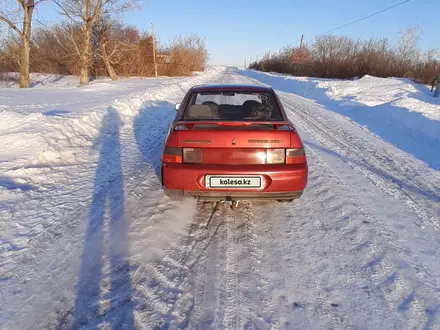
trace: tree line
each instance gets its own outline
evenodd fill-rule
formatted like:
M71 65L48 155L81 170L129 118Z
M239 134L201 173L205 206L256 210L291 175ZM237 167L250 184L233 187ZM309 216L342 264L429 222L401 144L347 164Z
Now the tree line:
M250 63L249 68L267 72L285 73L300 76L347 79L370 75L380 77L405 77L421 83L430 84L440 71L440 53L438 49L429 49L424 52L420 51L419 44L423 31L418 27L412 27L403 31L397 44L391 45L387 38L364 40L344 36L326 35L317 36L311 44L305 44L300 47L288 46L274 54L267 53L261 60Z
M30 86L30 72L79 75L80 85L87 85L92 78L99 76L108 76L115 81L120 76L154 76L153 42L156 46L156 59L158 75L176 76L190 74L195 71L203 71L208 59L208 54L204 39L194 34L176 37L167 44L161 45L156 37L135 27L126 25L118 18L121 13L140 7L138 0L3 0L10 2L0 7L0 21L10 32L0 39L0 72L20 72L19 84L22 89ZM35 7L44 2L53 2L62 18L59 22L50 26L33 27L34 23L33 15ZM13 1L19 5L15 9Z

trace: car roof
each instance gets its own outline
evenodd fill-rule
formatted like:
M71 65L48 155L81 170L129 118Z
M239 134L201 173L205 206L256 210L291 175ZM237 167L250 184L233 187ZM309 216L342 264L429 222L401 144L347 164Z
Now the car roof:
M202 85L197 85L192 87L190 91L197 92L220 91L235 91L256 92L273 92L273 89L269 86L258 85L248 84L204 84Z

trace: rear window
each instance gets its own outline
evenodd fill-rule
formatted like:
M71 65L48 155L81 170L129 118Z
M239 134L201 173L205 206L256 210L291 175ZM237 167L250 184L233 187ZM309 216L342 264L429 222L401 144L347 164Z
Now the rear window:
M187 107L184 112L183 116L183 120L220 121L283 121L282 115L274 96L272 93L238 92L217 92L212 92L192 93Z

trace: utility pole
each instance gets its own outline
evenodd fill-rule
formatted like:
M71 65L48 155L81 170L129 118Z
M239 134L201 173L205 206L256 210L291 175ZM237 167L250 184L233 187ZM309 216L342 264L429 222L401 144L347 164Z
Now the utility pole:
M155 36L154 26L154 22L151 24L152 28L152 38L153 58L155 74L155 77L157 77L157 71L156 54Z
M302 33L301 38L300 45L300 49L302 49L304 36Z
M244 68L246 69L247 68L246 63L246 57L244 63Z

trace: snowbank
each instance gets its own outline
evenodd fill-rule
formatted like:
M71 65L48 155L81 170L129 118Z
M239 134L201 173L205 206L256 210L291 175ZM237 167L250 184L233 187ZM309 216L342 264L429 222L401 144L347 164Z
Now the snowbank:
M272 73L267 73L251 70L242 70L241 73L262 83L267 84L278 90L289 93L293 93L313 100L327 109L345 116L385 140L425 162L435 169L440 169L440 99L433 98L428 86L416 84L407 79L399 78L381 78L366 76L356 80L343 80L296 77Z
M410 112L419 112L429 119L440 120L440 99L433 98L429 90L425 85L417 84L408 79L402 78L380 78L367 75L358 80L348 81L332 81L330 80L318 82L317 87L327 89L326 93L330 98L340 101L347 101L346 105L365 105L369 107L375 107L385 105L402 108Z
M17 90L4 89L0 96L0 170L3 174L11 168L41 165L46 164L62 163L62 155L67 148L74 148L78 146L90 146L100 127L102 118L111 104L127 116L134 116L141 107L145 100L152 100L152 97L175 97L184 93L186 88L199 81L203 81L225 69L223 68L210 68L205 72L188 78L137 78L112 82L97 81L81 88L70 88L59 90L60 85L64 87L77 82L77 77L65 76L59 81L52 75L42 75L34 74L34 79L40 78L46 82L40 85L58 87L49 91ZM67 162L73 161L69 155Z
M79 85L79 76L67 75L46 74L38 73L30 73L30 88L34 88L55 87L59 88L66 87L70 87ZM0 74L0 87L19 88L19 73L15 72L6 73ZM101 78L96 81L92 82L95 83L98 81L111 81L107 78Z
M247 75L254 78L266 76L263 80L267 80L268 85L274 77L278 82L277 89L281 81L291 86L290 91L294 88L295 93L308 98L312 98L321 101L325 101L324 95L331 100L341 101L339 105L376 107L385 105L402 108L411 112L419 112L429 119L440 120L440 99L433 97L428 86L421 84L417 84L409 79L403 78L382 78L366 75L359 79L348 80L328 79L290 76L276 73L265 73L253 70L241 70Z
M71 75L48 74L40 73L30 73L30 88L34 89L49 88L60 88L79 87L79 76ZM19 72L10 72L8 73L0 73L0 88L19 88ZM88 86L102 85L104 83L114 83L109 77L103 76L102 77L98 77L90 82ZM119 77L119 81L130 80L140 80L155 79L151 77ZM193 72L193 76L203 75L205 73L197 71ZM159 78L168 78L170 77L160 76Z

